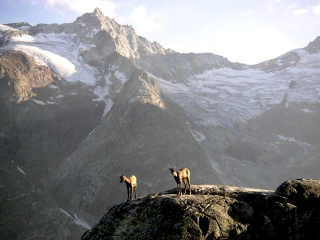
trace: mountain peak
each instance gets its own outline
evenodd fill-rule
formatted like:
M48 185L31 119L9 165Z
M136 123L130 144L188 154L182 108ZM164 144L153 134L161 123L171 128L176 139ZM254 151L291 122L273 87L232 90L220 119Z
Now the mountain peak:
M96 7L92 13L86 13L81 16L77 18L75 22L78 23L88 23L86 22L98 23L99 27L101 27L103 21L104 23L105 19L108 19L98 7Z
M320 50L320 36L318 36L315 40L309 43L307 47L305 47L305 51L306 49L310 54L314 54L319 52L318 51Z
M96 7L93 12L94 15L98 17L105 17L102 11L97 7Z

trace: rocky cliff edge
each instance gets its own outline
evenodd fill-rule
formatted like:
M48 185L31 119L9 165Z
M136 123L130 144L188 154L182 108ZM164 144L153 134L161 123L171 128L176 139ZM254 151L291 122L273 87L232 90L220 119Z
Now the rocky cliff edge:
M102 218L93 227L82 236L82 240L89 239L320 239L320 210L319 206L320 196L320 180L306 179L298 179L285 182L274 191L217 185L192 185L192 195L176 196L177 189L171 190L142 197L134 201L120 203L110 206Z

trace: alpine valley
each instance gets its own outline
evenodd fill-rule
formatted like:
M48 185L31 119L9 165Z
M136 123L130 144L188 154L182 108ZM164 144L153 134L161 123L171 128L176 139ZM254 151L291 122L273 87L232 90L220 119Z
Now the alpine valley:
M0 225L1 239L78 239L99 220L110 205L127 200L126 186L119 183L119 175L123 174L128 177L134 174L138 182L137 195L142 196L175 188L176 184L168 167L188 167L191 172L191 185L221 184L246 188L275 189L286 180L301 178L318 178L320 168L320 36L303 48L293 50L273 59L254 65L230 62L227 58L210 53L179 53L137 35L132 26L118 24L115 20L107 17L97 8L91 13L84 14L71 23L59 24L39 24L33 27L27 23L0 24Z

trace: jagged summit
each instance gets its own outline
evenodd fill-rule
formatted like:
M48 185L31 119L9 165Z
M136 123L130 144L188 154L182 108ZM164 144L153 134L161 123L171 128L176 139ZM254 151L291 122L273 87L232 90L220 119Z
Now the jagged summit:
M28 28L32 26L28 23L26 22L20 22L16 23L12 23L4 24L11 27L20 29L23 28Z
M93 12L93 14L97 15L98 16L102 16L100 15L104 16L103 12L97 7L96 7Z
M150 73L164 79L179 81L185 82L188 76L214 68L230 67L234 69L242 69L246 66L242 64L232 63L224 57L209 53L199 54L190 53L186 54L176 52L170 49L166 49L157 42L152 42L145 38L138 35L132 26L126 25L121 25L111 18L105 16L99 8L95 8L93 12L84 14L76 19L73 23L64 24L60 25L56 24L39 24L29 29L30 35L45 34L70 34L68 39L71 39L77 44L86 46L80 48L81 55L86 62L97 64L97 62L102 61L115 53L119 54L129 59ZM185 68L183 72L178 71L181 67Z
M95 24L98 29L104 29L106 24L107 23L109 22L113 24L111 25L116 25L116 22L112 19L104 15L102 11L98 8L95 8L93 12L91 13L86 13L79 17L78 17L74 23L88 24Z
M305 50L307 50L310 54L314 54L319 52L320 48L320 37L319 35L316 39L308 44L306 48L305 46Z
M121 25L113 19L106 16L103 13L99 8L95 8L95 10L91 13L86 13L76 19L74 23L79 24L87 28L87 31L91 31L93 39L90 41L98 47L94 53L95 56L99 56L100 59L104 58L113 52L108 51L104 51L111 46L114 46L113 50L126 57L132 60L137 59L141 59L142 55L146 56L154 54L165 54L166 50L159 44L155 42L151 42L146 39L142 37L138 36L133 27L128 25ZM92 60L92 56L88 56L88 61Z

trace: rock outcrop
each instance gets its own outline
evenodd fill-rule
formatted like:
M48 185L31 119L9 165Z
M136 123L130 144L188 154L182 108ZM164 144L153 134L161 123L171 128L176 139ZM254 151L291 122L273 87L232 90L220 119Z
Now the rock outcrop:
M149 195L138 200L121 203L111 206L100 220L91 230L84 233L81 240L92 239L225 239L320 239L319 223L320 180L311 180L301 179L288 181L280 185L275 192L266 190L214 185L192 185L192 195L176 196L177 189Z
M11 88L10 93L9 99L16 103L20 103L29 100L36 95L34 89L42 88L51 84L56 80L61 80L59 76L51 71L50 67L44 66L38 66L35 62L31 57L24 53L20 51L8 51L3 54L0 58L0 79L2 87L1 91L4 93L6 90L6 88Z

